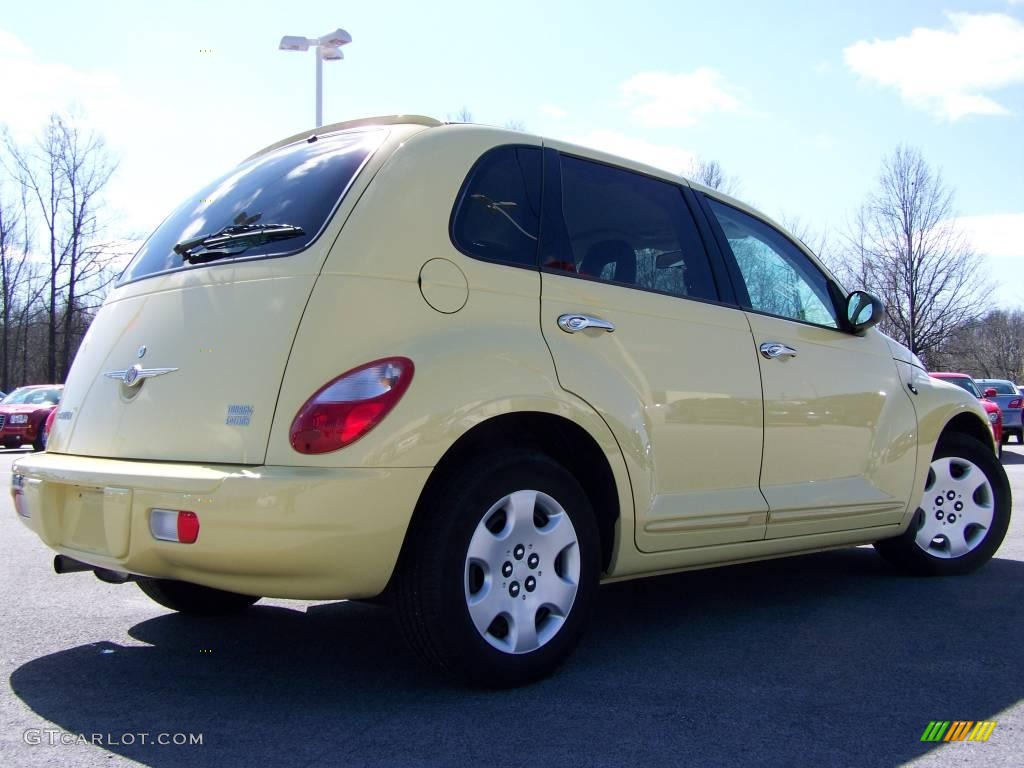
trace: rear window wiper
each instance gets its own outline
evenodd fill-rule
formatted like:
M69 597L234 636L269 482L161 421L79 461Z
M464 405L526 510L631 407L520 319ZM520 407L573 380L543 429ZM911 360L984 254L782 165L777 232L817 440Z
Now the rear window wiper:
M197 264L237 255L250 248L270 242L302 236L306 233L301 227L288 224L243 224L228 226L215 233L209 233L176 244L173 249L177 253L186 261L192 264Z

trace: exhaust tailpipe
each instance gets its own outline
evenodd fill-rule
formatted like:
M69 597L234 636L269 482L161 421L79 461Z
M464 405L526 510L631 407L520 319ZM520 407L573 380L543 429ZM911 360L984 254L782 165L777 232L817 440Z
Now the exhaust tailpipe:
M54 557L53 565L54 571L58 574L93 571L94 566L86 564L64 555L59 554Z
M54 558L53 566L56 573L61 574L80 572L93 572L98 579L104 582L114 584L122 584L135 579L132 574L111 570L90 565L76 560L67 556L58 554Z

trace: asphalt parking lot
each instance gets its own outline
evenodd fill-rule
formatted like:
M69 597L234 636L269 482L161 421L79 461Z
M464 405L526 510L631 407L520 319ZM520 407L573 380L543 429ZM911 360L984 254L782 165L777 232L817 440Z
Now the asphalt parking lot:
M3 547L0 724L0 766L381 765L535 766L892 765L1020 766L1024 745L1024 448L1012 444L1003 455L1015 496L1015 518L997 558L971 577L919 580L896 575L867 547L604 586L597 618L579 651L559 674L535 686L508 692L476 692L452 687L421 670L402 645L386 609L362 604L265 600L239 618L198 620L169 613L148 600L134 585L105 585L89 574L54 575L49 551L17 521L5 489L0 498L0 541ZM930 720L997 720L988 742L933 745L919 740ZM0 481L6 489L10 463L21 451L0 451ZM96 734L108 742L102 746L80 743Z

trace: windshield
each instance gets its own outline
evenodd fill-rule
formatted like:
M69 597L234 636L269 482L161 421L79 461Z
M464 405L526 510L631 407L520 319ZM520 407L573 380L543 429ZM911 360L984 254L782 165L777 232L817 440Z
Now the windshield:
M56 387L24 387L14 390L0 401L0 405L54 405L59 402L61 389Z
M215 233L243 221L250 223L285 224L301 228L303 235L283 240L272 240L244 249L244 257L284 255L300 251L316 239L365 160L384 138L386 132L376 129L344 132L295 143L248 160L197 192L176 209L148 239L122 274L119 284L175 269L196 267L183 262L182 255L174 251L175 245L209 233Z
M973 380L966 377L951 377L947 378L943 378L943 380L956 385L967 391L976 397L981 398L981 394Z

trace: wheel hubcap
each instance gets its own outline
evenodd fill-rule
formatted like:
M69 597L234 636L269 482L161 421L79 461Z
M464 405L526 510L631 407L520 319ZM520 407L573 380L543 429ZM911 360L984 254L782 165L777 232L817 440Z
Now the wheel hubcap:
M917 531L915 538L917 545L929 555L946 559L961 557L980 545L992 523L994 511L994 496L991 484L982 470L969 460L957 457L938 458L931 463L922 501L916 516Z
M555 499L536 490L520 490L503 497L488 510L477 526L469 545L465 566L465 597L470 617L477 630L490 645L506 653L517 654L529 653L549 642L558 632L572 609L580 580L580 560L577 534L567 513Z

